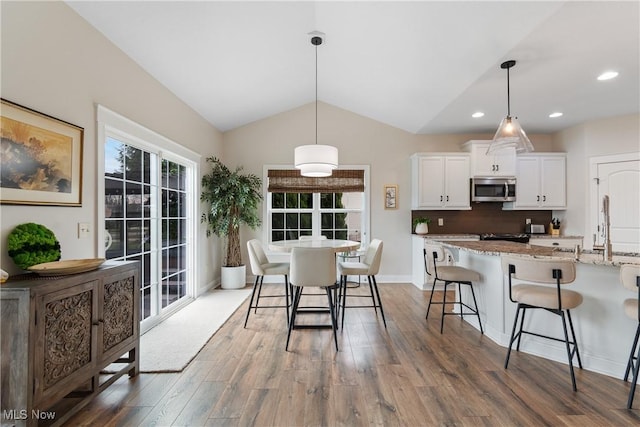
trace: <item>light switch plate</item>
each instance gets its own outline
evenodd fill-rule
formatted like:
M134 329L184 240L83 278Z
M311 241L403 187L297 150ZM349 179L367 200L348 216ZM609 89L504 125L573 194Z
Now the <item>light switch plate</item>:
M443 218L438 218L438 226L443 226L444 224Z
M78 238L89 238L90 236L90 224L88 223L78 223Z

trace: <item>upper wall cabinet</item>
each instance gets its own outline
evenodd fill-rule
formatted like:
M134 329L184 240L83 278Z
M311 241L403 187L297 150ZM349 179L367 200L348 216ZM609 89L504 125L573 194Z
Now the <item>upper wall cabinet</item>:
M481 140L471 140L462 145L463 150L471 153L471 176L477 177L478 176L509 176L511 177L516 176L516 156L515 149L511 148L503 150L493 154L486 154L491 141Z
M465 153L417 153L411 156L412 184L412 209L439 210L470 210L470 156Z
M535 154L525 154L517 156L516 193L516 202L504 203L504 209L526 209L559 210L566 209L566 153L537 153Z

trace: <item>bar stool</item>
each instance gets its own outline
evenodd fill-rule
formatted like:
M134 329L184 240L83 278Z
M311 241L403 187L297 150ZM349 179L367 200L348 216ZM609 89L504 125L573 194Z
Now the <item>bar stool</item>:
M292 303L289 292L290 286L288 279L290 265L288 262L278 263L270 263L263 249L260 241L255 238L247 242L247 246L252 272L256 277L244 325L245 329L251 310L254 309L256 313L258 308L286 308L287 324L289 323L289 308ZM266 305L260 306L259 302L261 295L263 280L265 275L284 275L285 295L267 295L262 297L285 297L285 305ZM257 297L254 305L254 298L257 293Z
M516 350L519 351L522 334L527 334L565 343L573 389L577 391L573 362L573 357L577 357L578 365L582 369L581 361L571 316L569 311L579 306L583 300L582 294L574 291L562 289L562 285L567 285L574 282L576 275L575 261L569 260L539 259L511 256L502 256L502 271L508 275L509 287L509 297L511 301L518 304L505 363L505 369L507 369L513 343L517 340ZM523 330L524 318L527 309L542 309L561 317L564 335L563 339L539 334ZM531 283L513 285L512 279L522 280ZM570 340L567 327L567 318L569 324L572 340ZM516 334L517 324L520 317L520 327Z
M627 403L627 409L631 409L632 407L640 366L639 358L640 356L640 347L638 343L640 336L640 265L630 264L621 265L620 274L620 280L625 288L636 293L638 298L626 299L623 304L625 314L638 322L635 335L625 371L624 380L627 381L631 371L633 371L633 377Z
M442 313L440 329L440 333L443 333L444 317L447 315L454 315L458 316L473 315L477 316L481 334L483 334L483 329L472 282L481 280L480 274L473 270L458 266L450 265L443 265L442 262L452 262L453 258L449 252L447 256L450 260L445 257L445 250L441 245L426 244L423 250L425 269L428 275L434 278L430 297L425 318L428 319L430 308L432 304L442 304ZM446 297L448 285L455 282L458 286L459 301L447 302ZM473 299L474 307L468 305L462 301L461 289L461 285L466 285L470 287L471 293ZM437 280L444 282L443 302L433 302L433 296ZM445 312L445 304L459 305L459 312ZM464 312L463 307L467 308L470 312ZM430 264L433 268L429 268Z
M341 327L344 328L344 315L346 307L347 289L347 279L348 275L366 275L368 280L369 285L370 297L372 301L371 305L352 305L348 307L361 308L370 307L375 309L377 315L377 310L379 307L385 328L387 327L383 308L375 276L377 275L380 267L383 247L383 242L378 239L373 239L369 245L362 262L351 262L347 261L338 263L338 271L340 278L340 285L338 295L339 306L338 311L342 310L342 314ZM369 297L365 295L348 295L351 297Z

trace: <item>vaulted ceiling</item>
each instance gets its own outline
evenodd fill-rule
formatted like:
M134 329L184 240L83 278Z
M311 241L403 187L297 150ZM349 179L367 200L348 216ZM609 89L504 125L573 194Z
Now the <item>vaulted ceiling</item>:
M528 133L551 133L592 119L640 112L640 2L442 1L379 2L303 1L270 2L220 1L121 1L66 2L138 64L222 132L314 101L316 56L309 32L325 32L323 44L317 48L318 100L414 133L434 134L445 133L494 132L507 109L506 71L499 68L502 62L511 58L518 62L510 71L511 110ZM597 82L597 76L607 70L619 71L617 79ZM470 116L478 110L486 113L476 120ZM563 116L553 119L548 115L559 110Z

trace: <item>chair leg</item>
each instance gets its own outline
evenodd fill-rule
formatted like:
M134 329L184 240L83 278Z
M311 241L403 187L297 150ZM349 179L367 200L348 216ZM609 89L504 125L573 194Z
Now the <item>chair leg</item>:
M640 321L639 323L636 332L632 347L630 352L629 357L624 376L624 380L627 381L630 372L635 369L635 365L634 360L638 360L635 355L638 345L638 341L640 337Z
M258 283L260 276L256 276L252 293L249 306L247 312L244 324L244 328L246 328L250 312L253 307L254 295L255 297L257 286L258 288Z
M636 385L638 379L640 368L640 345L635 357L636 361L633 371L633 378L629 394L627 405L627 409L631 409L633 402L635 393ZM638 335L640 333L640 323L637 330L635 341L637 345ZM632 350L631 357L633 357L633 348Z
M341 328L343 331L344 327L344 318L346 310L347 285L347 276L343 275L342 277L341 275L340 286L340 295L342 299L341 302L342 317L341 320Z
M257 309L259 305L259 301L261 293L264 276L260 276L259 290L258 288L256 303L254 309L254 313L257 313Z
M367 276L367 278L370 290L370 296L372 300L372 304L377 316L377 306L374 294L372 283L371 276Z
M579 349L576 336L573 325L572 320L570 313L570 310L566 310L567 315L574 345L574 347L573 351L576 354L579 368L582 369L581 357L580 356Z
M289 294L289 290L288 275L284 275L285 296L286 299L285 304L286 313L287 325L289 324L290 320L290 313L289 309L291 305Z
M292 330L295 324L296 313L302 292L302 287L294 287L293 305L291 315L291 319L289 323L285 350L288 351L288 347Z
M447 286L448 286L450 282L449 282L444 281L444 291L443 296L442 311L441 322L440 331L441 335L443 332L443 327L445 315L446 300L447 290Z
M371 276L372 282L373 280L373 285L378 301L378 306L379 304L381 314L385 328L387 328L386 320L385 317L383 309L382 302L380 297L376 279L375 280L375 276Z
M435 289L436 281L435 277L432 286L432 288L430 297L427 310L425 319L428 319L428 317Z
M521 338L523 334L523 328L526 312L526 308L524 305L522 308L522 315L520 321L520 326L518 334L518 338L517 347L516 346L517 351L520 351L520 348Z
M332 325L332 329L336 351L339 351L338 347L337 336L337 321L332 297L331 293L331 289L329 287L325 287L326 291L329 305L331 319Z
M515 318L514 319L511 336L510 337L508 350L505 362L504 368L507 369L512 349L512 345L515 339L515 335L516 331L521 308L520 304L518 304Z
M566 321L565 316L565 312L561 310L561 316L563 324L563 330L565 338L565 343L568 359L569 366L573 389L573 391L577 391L575 376L574 371L572 358L572 354L570 348L569 338L568 334Z
M477 303L474 291L473 284L471 283L469 283L471 290L473 300L475 308L475 312L478 318L479 326L480 326L481 334L483 334L483 329Z

